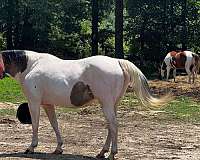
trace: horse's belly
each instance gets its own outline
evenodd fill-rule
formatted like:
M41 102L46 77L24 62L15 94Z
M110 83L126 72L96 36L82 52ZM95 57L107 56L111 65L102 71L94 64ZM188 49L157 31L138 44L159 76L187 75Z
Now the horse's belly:
M46 104L59 105L71 105L69 97L70 93L69 90L71 90L67 87L63 85L63 86L52 85L50 88L50 86L46 88L42 98L42 104Z
M54 105L60 105L64 106L66 105L70 105L72 104L68 101L66 96L62 95L47 94L45 94L42 100L42 104L45 105L51 105L49 104Z
M67 105L67 103L66 98L60 97L62 96L57 96L45 95L45 98L42 99L42 105L63 105L61 106Z

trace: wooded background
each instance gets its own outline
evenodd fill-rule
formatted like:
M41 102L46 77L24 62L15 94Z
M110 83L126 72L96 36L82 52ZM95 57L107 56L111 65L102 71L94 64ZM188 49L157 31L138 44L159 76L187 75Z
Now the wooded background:
M132 61L145 72L151 72L156 71L160 63L168 52L174 50L190 50L198 53L200 50L200 0L0 0L0 50L11 49L21 49L32 50L42 52L48 52L65 59L76 59L99 54L122 58L126 58Z

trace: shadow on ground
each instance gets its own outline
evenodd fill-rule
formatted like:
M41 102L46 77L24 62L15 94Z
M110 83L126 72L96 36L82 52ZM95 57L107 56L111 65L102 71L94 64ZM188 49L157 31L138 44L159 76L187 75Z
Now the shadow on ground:
M92 157L91 157L80 155L67 154L57 155L49 153L45 153L37 152L33 154L24 154L23 152L19 152L17 153L1 153L0 155L0 159L3 158L28 158L33 159L50 160L97 160L96 158ZM105 159L100 159L103 160L107 160Z

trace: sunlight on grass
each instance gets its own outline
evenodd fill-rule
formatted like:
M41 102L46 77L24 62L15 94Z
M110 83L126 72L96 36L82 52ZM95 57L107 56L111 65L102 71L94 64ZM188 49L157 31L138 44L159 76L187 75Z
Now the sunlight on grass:
M119 105L124 107L128 107L126 106L133 108L134 108L139 105L140 105L139 102L134 93L130 92L127 92L124 96L122 100L121 100Z
M63 107L59 107L55 109L57 110L57 111L61 113L75 112L77 112L81 110L78 108L73 108Z
M16 114L16 110L14 109L0 109L0 116L7 116L5 115L14 116Z
M21 90L21 87L20 86L15 80L8 77L7 77L2 80L0 80L0 102L7 102L16 103L20 102L25 101L25 98Z
M172 114L174 117L175 118L182 120L184 120L192 122L200 121L200 104L192 99L192 98L185 97L182 97L178 98L169 104L164 110L170 114Z

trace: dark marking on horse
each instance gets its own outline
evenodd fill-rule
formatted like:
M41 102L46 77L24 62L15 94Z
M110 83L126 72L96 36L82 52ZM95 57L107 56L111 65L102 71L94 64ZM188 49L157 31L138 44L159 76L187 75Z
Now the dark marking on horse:
M6 50L1 52L5 68L5 72L13 76L14 77L17 73L22 72L20 73L24 72L27 67L28 59L27 55L26 55L25 51L21 50Z
M177 53L176 51L173 51L169 52L172 57L175 57Z
M89 86L90 85L86 85L82 82L78 82L73 86L70 97L71 103L72 104L75 106L81 106L85 104L94 99L94 96Z
M187 60L185 53L183 52L179 52L173 57L172 58L172 64L177 68L184 68L185 66L186 58Z

